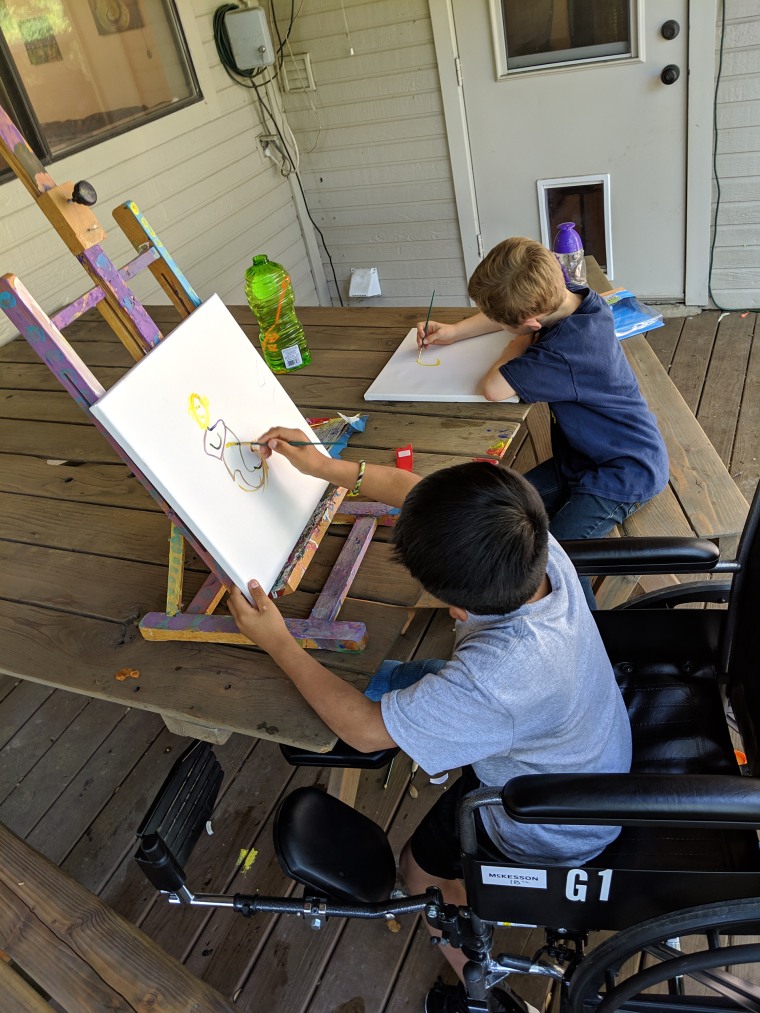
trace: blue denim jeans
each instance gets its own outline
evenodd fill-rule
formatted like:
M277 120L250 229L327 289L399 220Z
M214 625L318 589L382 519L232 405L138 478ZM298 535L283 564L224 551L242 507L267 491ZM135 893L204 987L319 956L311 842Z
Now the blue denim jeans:
M558 541L602 537L636 511L641 504L611 500L589 493L573 492L557 467L554 457L527 472L524 476L539 492L550 519L549 531ZM596 605L589 577L581 577L580 581L589 607L594 610Z
M374 701L379 701L382 695L390 691L405 688L413 684L427 674L439 672L447 662L439 659L427 659L410 662L402 662L394 660L386 660L371 679L365 691L365 696Z

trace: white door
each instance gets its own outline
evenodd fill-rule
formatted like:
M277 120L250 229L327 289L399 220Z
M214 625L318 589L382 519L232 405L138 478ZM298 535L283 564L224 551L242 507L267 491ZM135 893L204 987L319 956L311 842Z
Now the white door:
M449 0L448 25L458 66L465 125L462 143L469 143L475 216L485 252L508 235L527 235L551 244L556 222L575 219L587 251L595 254L615 283L631 289L644 299L680 300L684 297L686 238L688 0Z

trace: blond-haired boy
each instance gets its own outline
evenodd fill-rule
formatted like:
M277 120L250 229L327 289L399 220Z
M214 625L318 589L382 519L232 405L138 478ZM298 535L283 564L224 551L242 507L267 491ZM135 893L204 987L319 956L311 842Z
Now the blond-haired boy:
M525 475L539 491L550 517L550 532L559 540L602 537L665 487L668 479L668 453L654 417L648 408L615 333L611 311L603 299L589 288L567 285L556 256L534 240L516 236L497 245L474 271L467 290L480 312L455 324L418 323L418 344L449 344L502 328L512 336L503 354L484 375L482 386L486 399L497 401L516 395L525 402L548 402L551 414L552 457ZM590 607L596 607L589 579L581 580Z

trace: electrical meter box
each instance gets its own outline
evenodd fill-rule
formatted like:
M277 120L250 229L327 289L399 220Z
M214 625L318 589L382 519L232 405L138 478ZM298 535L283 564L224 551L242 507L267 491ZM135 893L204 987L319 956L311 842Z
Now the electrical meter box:
M241 70L245 71L272 65L275 61L275 57L265 12L262 7L249 8L229 11L225 14L224 24L235 65Z

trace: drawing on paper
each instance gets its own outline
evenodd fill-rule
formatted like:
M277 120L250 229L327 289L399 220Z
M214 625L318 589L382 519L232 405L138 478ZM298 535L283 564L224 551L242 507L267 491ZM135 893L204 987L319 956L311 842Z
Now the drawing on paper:
M254 492L265 489L268 476L268 464L249 443L241 443L236 435L221 418L212 423L208 399L196 393L191 393L188 400L188 411L191 417L203 431L203 449L206 454L221 461L238 488L246 492Z
M440 358L436 358L434 362L421 362L422 355L424 350L426 350L424 346L420 346L418 354L416 361L416 364L422 366L431 367L440 366L441 362Z

